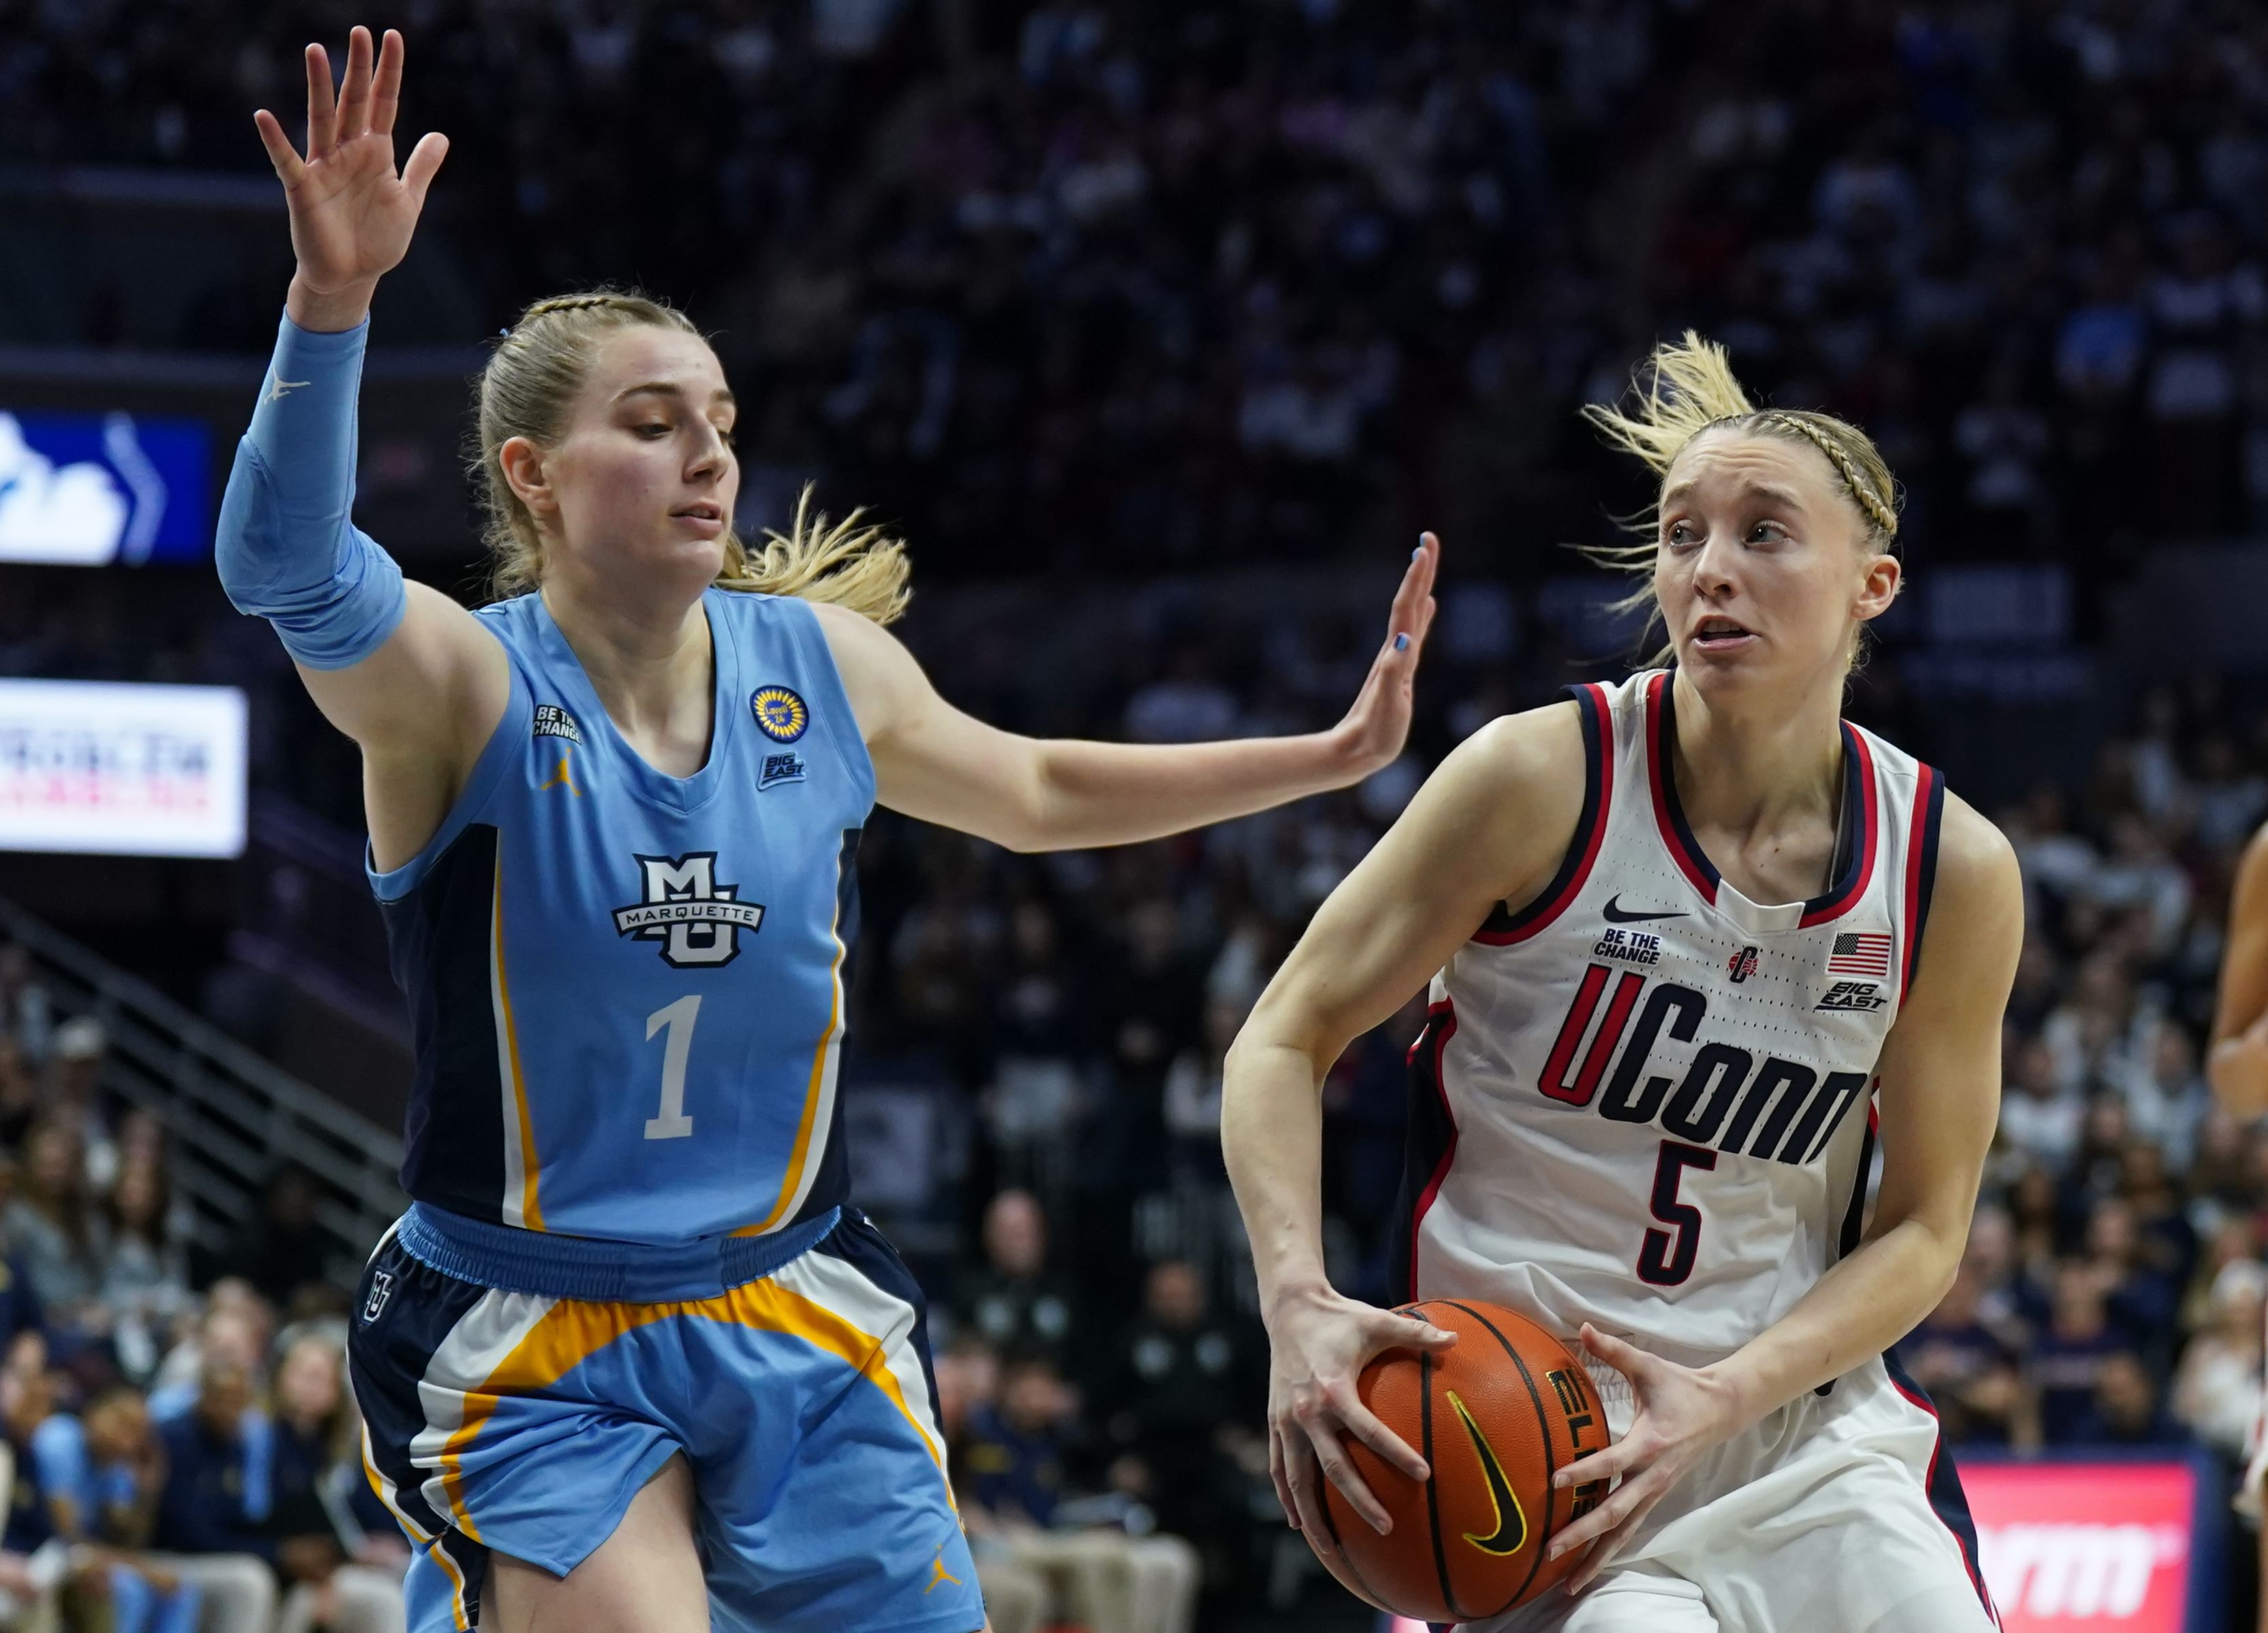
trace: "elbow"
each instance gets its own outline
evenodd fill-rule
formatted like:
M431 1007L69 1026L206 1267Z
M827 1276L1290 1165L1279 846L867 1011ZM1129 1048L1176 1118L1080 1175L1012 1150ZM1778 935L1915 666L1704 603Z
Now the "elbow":
M1090 842L1072 830L1073 821L1055 783L1045 743L1020 739L1025 752L1012 783L1012 796L1000 803L997 814L997 831L987 836L1015 854L1029 855L1075 848Z

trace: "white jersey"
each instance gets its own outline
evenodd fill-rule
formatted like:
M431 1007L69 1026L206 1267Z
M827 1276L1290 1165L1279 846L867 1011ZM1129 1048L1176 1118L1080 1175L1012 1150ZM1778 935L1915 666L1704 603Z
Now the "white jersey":
M1845 723L1842 819L1830 889L1807 902L1759 905L1722 879L1692 838L1669 773L1674 732L1670 676L1652 671L1615 686L1575 688L1586 738L1587 799L1559 873L1531 906L1491 916L1434 980L1428 1025L1413 1048L1406 1254L1401 1266L1419 1298L1468 1297L1508 1305L1573 1340L1585 1320L1688 1366L1720 1360L1783 1315L1858 1239L1874 1139L1872 1105L1879 1053L1914 974L1931 893L1945 792L1938 773ZM1852 1627L1883 1633L1985 1633L1996 1626L1966 1503L1927 1400L1888 1356L1869 1359L1702 1453L1583 1597L1552 1595L1467 1633L1802 1633ZM1636 1404L1626 1379L1587 1359L1614 1436L1628 1433Z
M1842 830L1830 890L1808 902L1759 905L1721 878L1692 839L1669 774L1673 687L1660 670L1614 685L1575 688L1586 737L1587 795L1575 837L1556 879L1521 913L1496 912L1433 981L1428 1024L1414 1049L1406 1273L1418 1297L1470 1297L1502 1303L1571 1336L1585 1319L1687 1365L1721 1359L1785 1313L1856 1239L1872 1143L1872 1099L1877 1058L1913 972L1931 890L1944 789L1939 774L1865 731L1845 723Z

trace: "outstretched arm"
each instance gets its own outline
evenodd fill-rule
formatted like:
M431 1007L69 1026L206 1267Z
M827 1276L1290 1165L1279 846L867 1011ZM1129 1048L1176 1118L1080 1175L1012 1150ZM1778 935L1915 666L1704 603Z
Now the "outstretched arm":
M1883 1169L1873 1219L1859 1248L1831 1268L1782 1318L1720 1363L1696 1370L1677 1365L1585 1325L1581 1336L1587 1350L1631 1378L1639 1410L1630 1431L1614 1445L1559 1471L1560 1487L1624 1476L1608 1499L1553 1538L1552 1556L1599 1541L1569 1581L1571 1593L1586 1586L1634 1534L1646 1514L1702 1453L1799 1395L1839 1376L1904 1337L1945 1295L1959 1266L1998 1113L2000 1087L2000 1026L2023 937L2021 886L2014 852L1997 829L1962 802L1948 798L1938 873L1918 974L1880 1056L1878 1101Z
M868 620L842 608L814 604L875 766L879 800L891 808L1026 852L1120 844L1150 839L1263 810L1309 794L1351 785L1394 760L1407 736L1415 672L1435 607L1431 593L1440 546L1430 533L1415 553L1393 604L1387 637L1352 708L1331 731L1307 735L1188 745L1130 745L1021 737L985 725L944 702L902 644Z
M350 519L354 489L357 394L370 299L379 277L401 261L447 143L438 134L424 136L396 174L392 135L402 76L403 41L391 30L375 55L368 30L352 30L342 96L334 103L329 61L320 45L306 48L307 153L298 154L271 113L261 109L254 121L287 195L297 265L272 365L232 471L217 533L216 563L233 603L274 624L319 709L364 750L366 805L378 864L391 868L414 853L439 824L507 702L509 677L501 647L460 606L429 587L405 584L397 564Z
M2264 828L2247 846L2234 884L2228 917L2226 945L2208 1063L2208 1075L2219 1103L2234 1115L2249 1120L2268 1113L2268 828Z

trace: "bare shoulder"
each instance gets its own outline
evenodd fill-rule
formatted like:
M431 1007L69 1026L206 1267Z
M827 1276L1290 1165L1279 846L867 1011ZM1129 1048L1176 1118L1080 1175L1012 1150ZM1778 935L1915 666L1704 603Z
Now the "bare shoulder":
M1486 881L1491 898L1522 902L1545 886L1575 836L1588 786L1581 715L1572 701L1498 717L1475 732L1444 758L1385 843L1410 850L1412 862L1436 868L1445 856L1458 859L1457 872Z
M1444 759L1432 780L1462 792L1516 797L1523 800L1572 790L1574 813L1580 811L1585 787L1585 749L1580 710L1571 700L1497 717L1474 732Z
M1948 791L1941 822L1936 877L1932 894L1940 908L1992 911L2006 906L2021 916L2021 872L2013 846L1999 828L1964 800Z
M806 602L818 622L864 738L871 745L886 735L933 694L917 660L898 637L861 613L829 602Z
M855 660L862 658L887 663L893 660L911 663L910 655L898 638L866 615L834 603L813 600L804 602L817 621L839 664L847 651Z

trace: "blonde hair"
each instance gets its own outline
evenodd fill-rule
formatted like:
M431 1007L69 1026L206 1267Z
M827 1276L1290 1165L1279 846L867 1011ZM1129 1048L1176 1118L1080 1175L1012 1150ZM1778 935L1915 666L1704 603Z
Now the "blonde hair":
M1688 329L1679 342L1657 345L1646 366L1633 379L1634 412L1627 413L1609 404L1584 404L1580 412L1612 445L1635 455L1659 476L1665 476L1679 455L1704 431L1721 430L1735 435L1774 435L1815 447L1837 473L1859 519L1866 545L1879 553L1898 555L1899 498L1894 477L1872 438L1854 424L1822 412L1755 407L1734 373L1725 348ZM1641 607L1653 602L1651 578L1659 548L1659 503L1630 519L1629 526L1644 540L1628 545L1588 548L1586 555L1645 579L1619 607Z
M484 516L483 541L492 555L491 592L501 598L539 588L544 566L543 540L533 515L505 479L499 456L504 443L517 436L546 445L557 443L605 335L617 329L647 325L706 339L684 312L635 291L604 288L535 301L500 336L479 377L475 444L468 462L479 483ZM903 542L873 525L861 525L862 508L836 521L812 509L813 487L806 484L786 533L770 528L753 548L728 527L717 587L838 604L885 625L902 616L910 599L909 560Z

